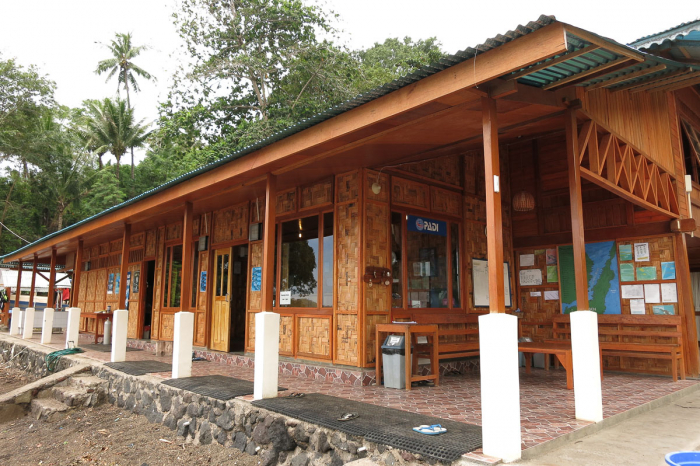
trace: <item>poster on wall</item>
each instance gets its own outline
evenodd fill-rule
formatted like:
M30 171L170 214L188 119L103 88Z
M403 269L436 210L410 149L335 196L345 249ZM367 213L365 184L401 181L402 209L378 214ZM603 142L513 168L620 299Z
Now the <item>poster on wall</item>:
M131 272L127 272L127 274L125 286L125 307L128 311L129 307L129 301L131 289L130 282L131 284Z
M649 247L649 243L635 243L634 248L635 262L645 262L650 260Z
M652 309L653 314L658 315L674 315L675 313L675 309L673 305L654 305Z
M140 281L140 271L135 271L134 274L133 278L132 291L133 294L139 293Z
M557 263L556 249L552 248L550 249L546 249L546 265L556 265Z
M260 267L253 267L251 271L251 291L261 291L262 268Z
M537 286L543 284L542 273L541 269L526 269L524 270L520 270L519 277L519 282L521 286Z
M619 246L619 258L621 262L626 261L631 261L633 260L632 249L632 245L628 244L623 244Z
M115 273L114 283L115 283L114 287L115 291L115 294L119 294L120 288L120 275L118 272L116 275Z
M661 302L659 286L658 284L644 284L644 297L646 303L652 303L652 304Z
M662 276L662 280L672 280L676 279L676 271L675 262L671 261L671 262L661 262Z
M201 271L200 273L199 288L199 292L202 293L206 292L207 282L207 271Z
M107 294L110 295L114 293L114 274L112 273L111 272L108 276L107 290Z
M535 255L533 254L521 254L519 258L520 262L520 267L523 267L534 266L534 261Z
M645 303L644 299L631 299L630 302L630 313L636 315L642 315L646 313L645 307Z
M678 303L677 296L677 289L675 283L661 283L661 295L663 303Z
M488 265L488 261L484 259L480 259L472 258L472 274L474 303L474 307L489 307ZM510 271L508 262L503 262L504 272L504 283L505 307L512 307L512 296L510 282Z

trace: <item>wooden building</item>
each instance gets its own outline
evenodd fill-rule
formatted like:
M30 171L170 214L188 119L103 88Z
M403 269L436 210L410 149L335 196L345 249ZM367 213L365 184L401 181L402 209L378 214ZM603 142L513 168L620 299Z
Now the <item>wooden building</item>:
M220 351L255 351L255 313L266 310L280 313L280 355L366 369L375 365L375 325L393 320L435 319L444 328L464 327L464 315L521 310L521 334L540 341L552 337L552 318L573 307L588 308L588 284L596 280L608 287L589 293L607 313L629 315L628 326L647 315L666 312L681 316L687 372L697 375L700 369L690 271L700 265L700 251L688 247L697 244L692 217L700 214L700 121L699 62L627 46L545 16L328 111L284 132L9 254L3 260L63 263L75 270L72 304L86 312L124 307L128 293L129 338L173 339L174 314L182 309L195 313L194 345ZM586 272L586 245L608 244L607 281ZM627 363L611 358L606 365L632 370L668 373L668 361L640 360ZM655 285L665 291L662 302L636 297L636 285ZM692 193L686 194L685 174L693 175Z

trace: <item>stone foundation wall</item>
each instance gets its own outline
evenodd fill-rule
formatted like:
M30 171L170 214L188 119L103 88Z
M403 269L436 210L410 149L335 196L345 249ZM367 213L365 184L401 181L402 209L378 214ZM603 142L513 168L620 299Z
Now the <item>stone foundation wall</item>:
M0 340L0 364L8 364L12 367L17 368L25 372L29 377L31 382L42 378L49 374L47 369L46 358L48 351L45 353L28 347L15 342ZM58 362L54 372L58 372L77 364L64 356Z

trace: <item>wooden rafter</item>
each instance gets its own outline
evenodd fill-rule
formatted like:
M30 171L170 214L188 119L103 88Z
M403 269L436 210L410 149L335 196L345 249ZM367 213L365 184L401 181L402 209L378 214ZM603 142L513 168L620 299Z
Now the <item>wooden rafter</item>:
M553 82L542 87L542 89L546 90L557 87L582 78L599 72L627 61L632 60L629 57L623 56L609 62L591 68L585 71L580 72L559 80Z
M612 89L612 92L617 92L625 90L630 90L649 86L655 83L664 82L671 78L689 73L689 70L685 69L680 69L661 76L655 80L650 82L648 81L631 83Z
M506 77L503 79L510 80L517 79L558 64L592 51L599 49L601 47L594 45L589 45L577 50L560 56L551 60L539 64L523 70Z
M649 90L650 91L654 91L658 88L666 87L681 81L699 76L700 76L700 72L687 72L679 75L662 81L654 81L645 85L637 87L631 90L630 89L630 93L636 93Z
M588 91L599 88L603 87L607 87L615 84L633 79L657 72L661 71L667 68L665 64L661 64L659 65L653 66L627 74L615 77L608 80L602 81L592 85L586 87L585 90Z
M648 156L589 116L585 112L581 112L587 119L580 128L577 139L577 159L580 164L580 172L582 177L604 188L637 205L673 218L679 218L680 214L676 194L676 180Z

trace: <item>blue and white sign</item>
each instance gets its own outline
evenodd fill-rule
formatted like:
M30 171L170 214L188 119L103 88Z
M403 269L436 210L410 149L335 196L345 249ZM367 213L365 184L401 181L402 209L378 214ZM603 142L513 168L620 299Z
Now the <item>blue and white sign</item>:
M408 215L407 226L408 231L431 234L442 236L447 236L447 222L412 215Z

